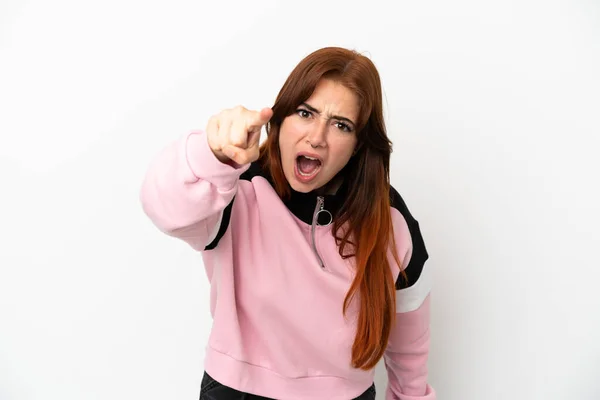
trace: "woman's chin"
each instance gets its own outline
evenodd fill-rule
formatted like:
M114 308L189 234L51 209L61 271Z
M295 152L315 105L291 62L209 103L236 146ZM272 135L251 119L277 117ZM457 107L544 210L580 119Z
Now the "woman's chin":
M291 178L293 179L287 181L291 184L290 185L294 191L302 193L306 193L310 192L315 189L315 186L313 182L307 183L305 183L301 182L294 178Z

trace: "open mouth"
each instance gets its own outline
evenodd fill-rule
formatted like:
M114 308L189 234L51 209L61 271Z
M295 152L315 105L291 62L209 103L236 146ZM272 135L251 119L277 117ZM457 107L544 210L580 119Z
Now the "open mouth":
M296 173L298 178L303 181L308 181L315 177L320 170L322 166L322 162L319 158L303 154L297 156L296 161Z

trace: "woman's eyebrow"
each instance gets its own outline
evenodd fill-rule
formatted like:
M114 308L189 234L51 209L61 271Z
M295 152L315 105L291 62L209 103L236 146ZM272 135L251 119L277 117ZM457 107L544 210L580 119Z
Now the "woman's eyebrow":
M346 117L341 116L337 115L331 115L330 117L334 119L335 119L348 122L352 124L352 125L356 125L352 120ZM306 107L308 110L316 113L320 115L321 111L312 106L305 102L304 103L303 101L302 106Z

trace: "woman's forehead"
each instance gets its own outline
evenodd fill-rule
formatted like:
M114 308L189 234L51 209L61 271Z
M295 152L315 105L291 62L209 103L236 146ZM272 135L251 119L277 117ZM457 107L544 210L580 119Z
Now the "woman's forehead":
M310 97L304 102L323 115L328 117L339 116L355 121L359 118L360 104L359 98L356 93L339 82L329 79L323 79L318 83Z

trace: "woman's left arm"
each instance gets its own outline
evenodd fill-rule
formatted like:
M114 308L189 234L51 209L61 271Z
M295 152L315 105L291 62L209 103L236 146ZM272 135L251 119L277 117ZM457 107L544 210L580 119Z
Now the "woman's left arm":
M419 224L412 216L400 195L393 188L391 193L392 207L392 218L394 226L394 234L398 255L401 259L404 274L399 274L396 283L396 317L390 335L384 357L388 380L386 400L436 400L436 393L428 382L428 363L430 340L430 311L431 271L425 264L429 257L421 232Z
M415 310L399 310L396 315L396 320L390 336L384 358L386 368L388 376L388 384L386 396L386 400L436 400L435 390L428 384L428 370L427 366L430 340L429 320L430 300L429 294Z

